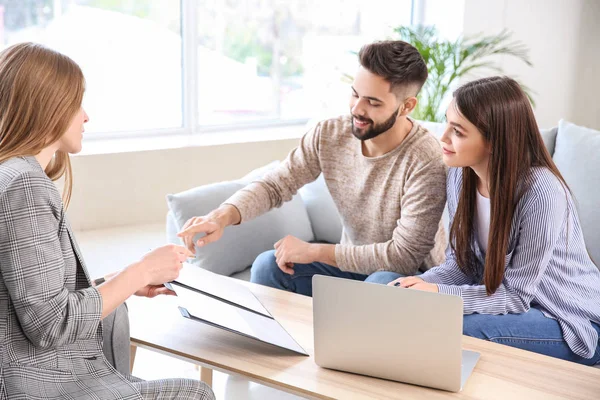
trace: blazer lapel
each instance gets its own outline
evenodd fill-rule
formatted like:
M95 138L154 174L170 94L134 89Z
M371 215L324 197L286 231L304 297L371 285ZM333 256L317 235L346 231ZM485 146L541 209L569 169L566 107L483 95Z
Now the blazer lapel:
M88 271L86 267L80 250L74 236L69 223L65 220L67 230L72 247L75 253L79 264L89 285L91 286L92 282Z

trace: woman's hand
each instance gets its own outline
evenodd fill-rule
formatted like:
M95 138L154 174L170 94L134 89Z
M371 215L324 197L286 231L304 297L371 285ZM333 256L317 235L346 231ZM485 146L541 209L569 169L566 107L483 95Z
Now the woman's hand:
M162 285L147 285L134 293L136 296L152 298L161 295L176 295L176 293Z
M407 277L402 277L395 280L387 284L390 286L399 286L405 288L409 288L418 290L431 292L438 293L438 287L436 284L428 283L424 281L420 278L416 276L411 276Z
M148 286L156 286L177 279L183 263L190 257L195 255L184 246L170 244L155 249L148 253L137 263L138 267L138 271L144 275L144 279L145 285L138 290L142 290Z

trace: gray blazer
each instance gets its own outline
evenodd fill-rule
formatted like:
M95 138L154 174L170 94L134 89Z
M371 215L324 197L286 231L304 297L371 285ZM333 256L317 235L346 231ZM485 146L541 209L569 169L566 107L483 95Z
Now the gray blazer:
M34 157L13 158L0 164L0 399L40 398L53 399L65 398L142 399L140 391L108 362L103 353L102 326L101 321L102 299L97 289L91 286L90 278L65 216L60 194L54 184L46 175Z

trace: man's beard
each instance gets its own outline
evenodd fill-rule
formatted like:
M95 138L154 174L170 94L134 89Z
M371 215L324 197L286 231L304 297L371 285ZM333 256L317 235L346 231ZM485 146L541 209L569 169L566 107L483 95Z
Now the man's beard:
M374 124L372 120L359 117L352 114L353 119L352 122L352 132L355 137L360 140L364 141L372 139L387 131L392 128L396 121L399 111L399 107L387 120L382 123L378 124ZM363 121L371 123L367 127L362 130L354 125L354 118L359 121Z

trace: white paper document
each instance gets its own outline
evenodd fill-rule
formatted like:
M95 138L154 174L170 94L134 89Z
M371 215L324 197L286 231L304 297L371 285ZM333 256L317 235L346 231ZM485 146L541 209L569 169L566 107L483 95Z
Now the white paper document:
M165 285L176 292L181 312L185 317L230 331L245 336L305 355L309 355L271 315L247 287L195 266L186 265L177 280Z
M231 279L214 273L185 262L179 276L173 283L184 285L208 295L213 296L226 302L232 303L237 306L266 316L272 318L270 313L247 287L237 283Z

